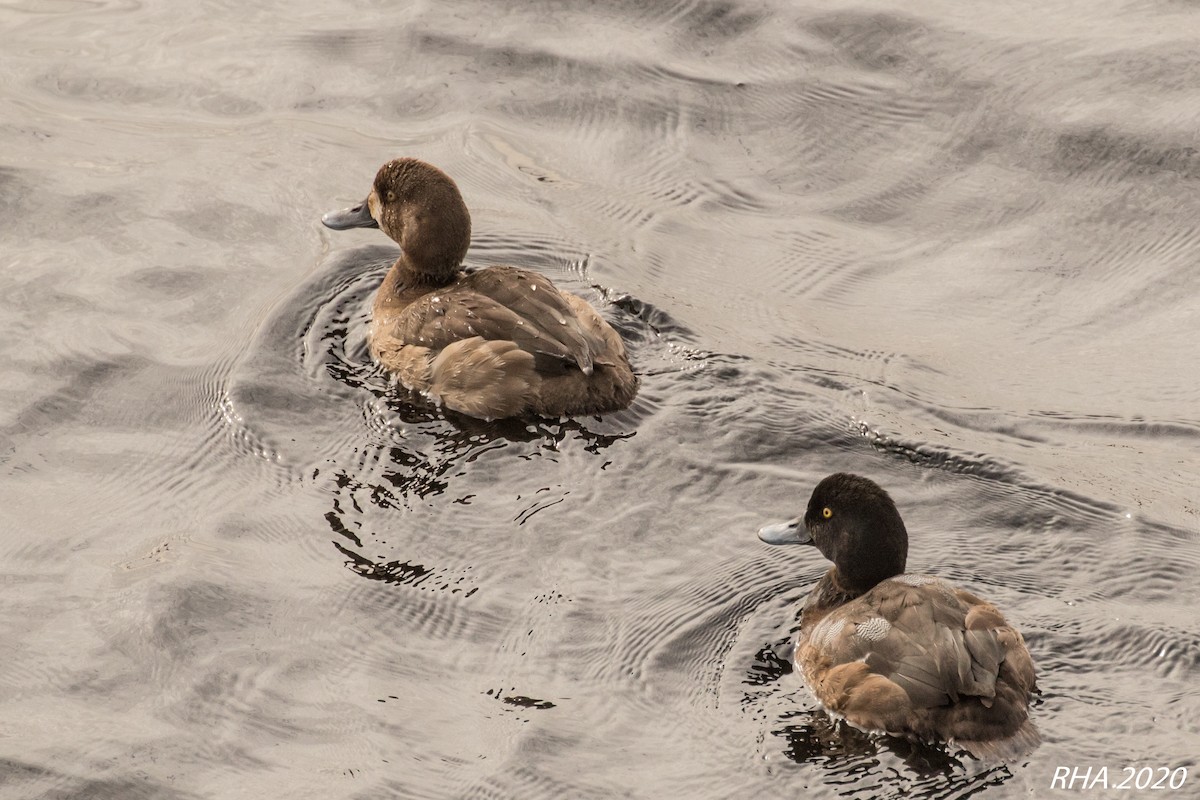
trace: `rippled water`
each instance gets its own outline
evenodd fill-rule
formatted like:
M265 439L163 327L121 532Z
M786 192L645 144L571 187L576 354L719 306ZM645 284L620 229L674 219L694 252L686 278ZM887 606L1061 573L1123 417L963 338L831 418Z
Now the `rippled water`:
M1200 8L1188 2L1055 4L695 2L677 3L161 3L18 0L0 5L0 309L0 797L76 798L339 797L849 797L1084 796L1053 784L1057 768L1188 768L1184 797L1200 787L1200 525L1198 521L1200 177ZM756 526L798 512L818 478L839 469L865 473L892 491L912 533L911 567L943 575L996 601L1024 632L1040 673L1043 746L1022 763L988 765L838 726L821 713L785 659L798 601L825 566L813 553L771 551L754 538ZM423 157L455 176L475 217L470 265L513 262L538 269L595 304L625 337L644 386L632 409L600 418L495 425L450 418L393 394L367 358L364 335L369 299L395 251L377 231L327 233L319 214L361 199L377 166L397 154Z

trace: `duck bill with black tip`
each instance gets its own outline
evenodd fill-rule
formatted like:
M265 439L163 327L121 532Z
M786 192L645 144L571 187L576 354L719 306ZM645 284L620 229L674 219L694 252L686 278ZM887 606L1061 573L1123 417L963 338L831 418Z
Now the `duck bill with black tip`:
M788 521L765 526L759 529L758 536L764 543L771 545L804 544L813 545L814 541L801 516Z

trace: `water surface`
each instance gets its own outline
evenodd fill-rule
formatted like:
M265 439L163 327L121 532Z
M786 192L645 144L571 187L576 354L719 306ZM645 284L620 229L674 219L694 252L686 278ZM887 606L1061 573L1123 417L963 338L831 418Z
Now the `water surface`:
M20 0L0 5L0 425L0 796L30 798L407 797L854 797L1081 796L1051 787L1057 767L1189 769L1200 744L1200 582L1196 263L1200 263L1200 10L1187 3L1012 4L719 2L645 3L157 3ZM867 474L893 493L912 533L911 568L940 574L997 602L1023 631L1040 672L1042 748L1017 764L990 765L832 724L785 662L799 600L825 567L813 552L774 552L754 539L757 526L798 512L818 479L840 469ZM396 251L377 231L327 232L320 213L360 200L380 163L401 154L432 161L456 178L474 215L470 264L521 263L587 298L622 332L644 385L631 409L597 418L492 425L453 418L396 394L369 362L364 337L370 297Z

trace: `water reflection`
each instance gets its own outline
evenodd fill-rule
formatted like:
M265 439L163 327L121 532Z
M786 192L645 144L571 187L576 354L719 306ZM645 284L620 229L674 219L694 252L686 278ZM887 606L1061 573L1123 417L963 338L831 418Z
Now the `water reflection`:
M393 246L370 246L337 254L275 310L230 389L231 418L242 432L237 439L255 443L256 450L278 448L281 463L300 461L300 473L324 488L330 502L323 521L335 535L332 544L348 569L367 579L397 586L473 594L479 587L463 584L463 565L447 568L404 554L416 519L435 515L434 525L456 529L486 525L488 520L507 519L520 528L541 513L563 503L588 482L590 470L606 471L614 457L609 451L637 436L639 422L655 408L653 387L628 410L599 417L485 421L449 411L397 385L370 360L366 342L368 310L375 288L396 255ZM593 298L624 338L640 375L679 374L702 367L709 355L691 346L688 329L663 311L625 294L592 284ZM567 263L586 277L586 260L571 260L548 246L484 237L479 248L492 261L522 260L552 271ZM545 464L526 479L506 487L509 461ZM471 515L450 511L473 507Z
M602 433L590 430L586 421L567 419L560 422L507 420L488 422L436 409L426 402L411 403L399 398L383 398L382 406L395 418L389 426L405 425L402 443L390 443L368 450L356 449L359 458L349 460L357 467L329 466L332 509L324 515L330 529L345 541L332 543L347 559L346 566L366 578L414 586L425 582L431 569L393 559L385 562L363 555L364 545L360 534L367 505L383 511L413 511L417 502L430 503L447 494L450 503L468 507L476 502L478 488L465 479L454 485L454 479L464 477L464 466L516 445L524 445L512 453L495 458L554 459L569 438L573 446L593 456L602 456L607 448L636 436L636 430L616 433ZM537 513L564 500L561 487L544 486L514 497L519 506L514 520L520 526ZM479 512L485 516L498 509L485 507ZM609 462L604 460L598 467L603 471Z

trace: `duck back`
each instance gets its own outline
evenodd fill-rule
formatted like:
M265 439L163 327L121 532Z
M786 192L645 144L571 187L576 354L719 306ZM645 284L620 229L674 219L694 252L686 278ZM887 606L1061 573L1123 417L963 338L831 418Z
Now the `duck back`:
M795 658L815 696L828 708L859 727L928 740L950 740L980 758L997 759L1017 757L1036 746L1040 738L1028 716L1028 699L1035 686L1034 666L1020 634L991 603L933 577L903 574L881 582L864 594L837 607L806 606Z
M452 409L478 417L503 418L529 412L545 416L585 413L624 407L632 400L638 386L619 336L585 300L558 290L548 278L534 272L505 265L458 274L450 283L417 293L405 304L390 301L376 307L371 338L372 354L409 388L428 393Z

